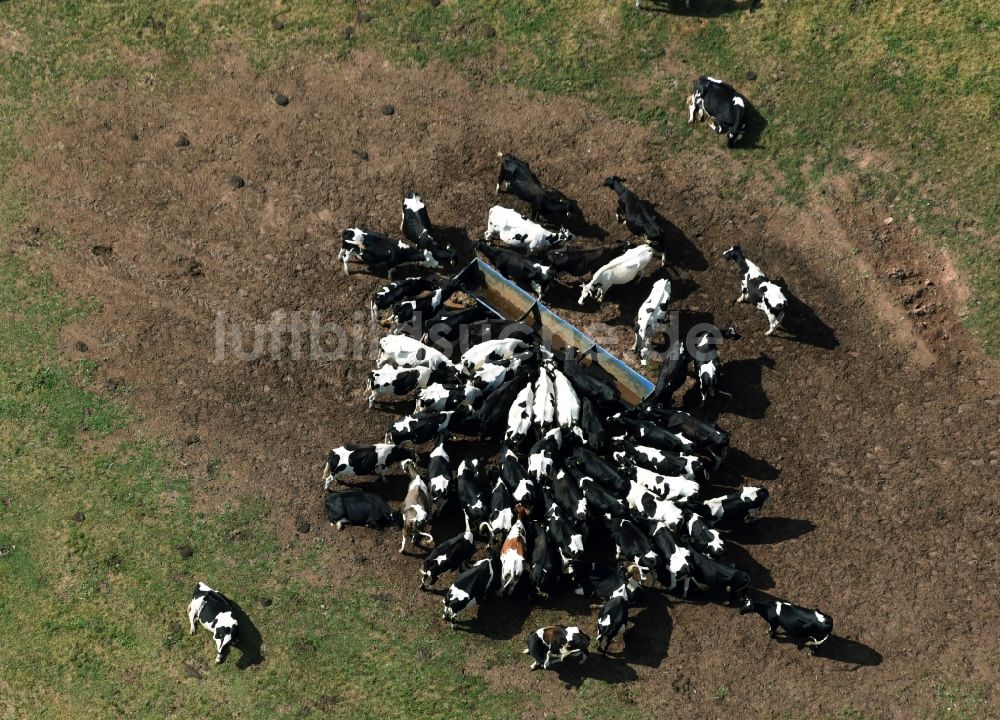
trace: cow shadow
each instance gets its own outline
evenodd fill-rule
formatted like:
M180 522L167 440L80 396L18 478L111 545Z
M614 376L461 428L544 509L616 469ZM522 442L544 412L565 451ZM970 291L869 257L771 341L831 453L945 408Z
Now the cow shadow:
M815 523L805 519L801 519L777 517L762 517L749 524L734 530L732 534L741 544L749 545L772 544L800 537L816 529Z
M762 352L758 358L729 361L723 364L721 372L720 391L730 393L732 397L718 395L706 405L706 419L715 421L720 413L724 412L751 419L763 419L771 403L762 389L762 367L774 368L775 361ZM700 395L695 388L693 402L700 403Z
M883 659L882 655L874 649L862 643L838 636L832 635L825 643L817 648L815 653L816 657L822 658L853 665L849 670L854 671L863 667L872 667L880 665Z
M232 646L240 650L241 654L236 666L242 670L262 663L265 659L262 650L262 637L258 629L250 617L239 604L229 599L233 609L233 615L238 625L238 637Z
M759 480L775 480L780 476L780 471L763 458L755 458L739 448L730 447L723 467L738 477L737 482L740 478L747 477Z
M609 232L599 224L588 221L583 211L577 203L573 202L574 210L572 215L563 226L578 237L588 238L602 240L608 236Z
M457 269L462 267L475 258L475 243L465 228L446 226L435 226L434 231L435 238L444 244L451 247L457 254L456 260L453 264Z
M781 327L781 337L790 339L824 349L831 350L839 346L839 342L834 329L824 322L815 311L794 294L782 281L781 284L782 289L788 300L788 305L783 323Z
M455 623L454 628L461 631L478 634L493 640L510 640L522 634L525 623L530 615L532 607L531 603L524 601L516 591L512 596L491 596L484 601L480 607L476 618L461 624Z
M660 216L660 220L666 229L667 247L666 253L668 265L695 271L703 271L708 269L709 265L707 258L698 246L694 244L682 230L672 222Z
M585 680L589 678L612 684L617 684L637 681L638 673L628 665L626 661L595 653L590 653L586 661L582 663L572 658L549 668L556 672L561 682L571 688L579 688Z
M707 18L719 17L723 15L751 11L759 6L759 0L690 0L689 4L682 0L642 0L639 10L657 13L667 13L684 16Z
M637 615L630 617L631 627L625 630L612 646L623 641L624 645L620 652L620 657L628 663L657 669L669 655L669 647L673 629L673 622L668 610L667 599L659 592L647 591L644 596L645 606Z
M725 545L726 559L751 577L751 587L756 589L767 590L776 586L774 580L769 569L757 562L747 550L727 538Z
M744 128L732 149L735 150L751 150L763 148L759 141L767 126L768 122L765 116L744 96L745 102Z

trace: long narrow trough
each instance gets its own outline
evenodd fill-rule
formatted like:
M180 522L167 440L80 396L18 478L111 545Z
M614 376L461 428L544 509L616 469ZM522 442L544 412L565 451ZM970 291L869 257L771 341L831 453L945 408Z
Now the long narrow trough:
M623 400L632 405L640 404L655 388L651 382L524 290L504 277L496 269L476 258L459 273L470 296L484 308L507 320L518 320L533 328L552 352L575 353L583 366L594 364L610 376L618 388Z

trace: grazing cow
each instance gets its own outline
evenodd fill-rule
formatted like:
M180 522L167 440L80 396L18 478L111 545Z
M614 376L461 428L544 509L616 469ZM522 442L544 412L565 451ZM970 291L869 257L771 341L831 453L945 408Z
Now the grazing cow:
M578 481L582 492L588 504L602 514L618 518L628 517L629 510L623 502L614 496L589 477L583 477ZM566 472L571 474L575 472L572 468L567 468Z
M563 244L574 239L574 235L564 228L560 228L557 232L550 232L538 224L523 217L514 210L494 205L489 212L487 229L484 234L484 240L488 241L496 237L505 245L525 250L530 254L536 254L557 245Z
M666 230L665 224L652 203L639 197L631 190L625 186L625 180L618 177L610 177L605 180L603 185L613 190L618 196L618 202L616 212L616 219L627 226L630 232L639 237L660 253L661 263L666 264L666 254L665 250Z
M351 444L332 449L329 454L323 472L324 489L329 490L330 486L343 478L377 473L384 483L389 464L415 459L414 451L389 443L380 443L371 445Z
M649 295L638 310L634 332L635 338L633 350L639 354L641 365L647 366L652 340L660 325L667 316L671 294L671 284L669 279L663 278L655 282Z
M530 385L529 373L530 367L522 366L507 380L500 387L489 394L476 414L481 425L484 438L495 438L500 436L507 427L510 409L526 383Z
M582 277L623 254L629 247L627 242L623 241L615 245L595 248L561 247L552 248L546 253L546 257L555 273L563 273L578 277Z
M386 441L399 445L407 444L418 445L436 438L441 438L448 428L454 412L420 412L407 416L391 425L386 434Z
M535 591L539 595L545 597L553 590L561 573L562 565L561 558L554 543L550 540L544 528L537 520L531 523L531 563L530 578Z
M346 229L342 234L342 249L339 256L343 264L345 274L349 274L348 262L352 259L371 265L385 266L388 270L390 278L394 269L403 264L412 263L434 268L438 267L438 263L429 251L415 249L402 242L395 242L379 233L355 227Z
M545 482L551 478L561 446L562 439L561 430L557 427L549 431L532 446L529 452L527 471L529 476L537 483Z
M718 469L725 457L728 450L730 435L713 423L708 423L693 417L688 413L670 408L646 408L646 417L655 422L668 431L688 440L691 448L700 453L707 452L713 457L715 465L714 469Z
M738 492L706 500L693 510L701 514L707 523L713 526L721 522L733 523L742 522L750 522L758 515L769 495L768 489L749 486L745 486Z
M626 519L611 518L608 522L616 547L616 556L620 559L624 558L635 565L640 581L644 581L647 574L651 574L655 579L656 570L658 563L658 556L645 533L633 523Z
M466 515L474 522L484 521L488 514L488 509L483 497L479 482L480 474L480 462L477 458L461 461L458 468L457 489L457 495Z
M617 405L620 401L620 392L613 383L584 368L581 364L571 358L566 358L563 364L563 371L581 398L589 398L593 402L599 405Z
M442 618L449 621L453 627L459 613L480 603L494 589L497 578L495 570L495 566L498 560L496 553L491 551L489 556L477 562L470 568L464 571L448 589L442 601L444 609Z
M576 656L580 658L580 664L585 662L590 641L589 637L576 626L569 626L556 625L540 628L529 636L524 654L530 654L533 659L531 671L539 668L547 669L552 665L563 661L570 657Z
M498 478L493 488L490 499L488 519L480 525L480 532L491 538L491 542L495 543L509 531L513 525L514 510L510 492L502 479Z
M393 511L377 494L356 490L350 490L329 494L325 500L325 507L330 524L341 530L345 524L362 525L372 528L379 528L390 526L400 529L404 525L401 514Z
M408 277L401 280L390 282L379 290L371 301L371 314L372 320L378 320L380 312L388 310L397 303L403 300L414 298L424 293L433 292L441 287L442 283L436 277Z
M518 353L524 350L527 346L523 340L516 338L500 338L481 342L465 351L461 357L460 364L469 374L488 363L510 359Z
M688 97L689 123L702 120L706 113L711 117L710 128L718 134L727 134L727 144L730 148L734 147L738 136L746 127L746 100L732 87L710 76L701 76L694 85L694 94Z
M567 466L578 469L583 476L591 478L617 497L625 497L629 491L630 487L628 480L621 476L619 472L589 448L579 447L574 452L566 461Z
M453 365L445 355L439 351L405 335L386 335L379 340L380 351L376 364L376 368L380 368L388 364L398 368L427 367L445 372L449 369L453 369Z
M496 193L510 193L531 205L531 219L536 220L541 216L551 219L566 220L574 215L574 206L557 192L545 189L526 163L512 155L500 153L501 164L496 187Z
M558 426L555 417L556 408L555 387L548 371L548 362L541 369L535 381L532 409L532 421L535 427L544 433Z
M673 394L684 385L687 379L690 362L690 357L681 339L676 339L668 348L662 357L654 389L643 402L644 407L663 405L671 406L673 402Z
M696 351L694 356L695 364L695 373L698 380L702 407L718 394L731 398L732 394L718 389L718 385L721 372L721 363L715 345L714 334L707 332L702 332L695 337ZM734 327L730 326L721 330L721 336L727 339L735 340L740 338Z
M788 300L781 287L769 280L759 267L743 255L740 246L734 245L722 253L725 259L736 262L741 276L741 295L734 301L738 303L745 302L752 303L765 313L769 323L769 328L764 335L771 335L782 324L788 304Z
M577 565L572 577L577 587L573 590L576 595L599 599L603 601L609 600L619 588L626 584L632 588L630 597L637 600L641 598L641 589L638 585L639 575L638 568L634 565L626 566L620 563L612 566L604 563L583 563Z
M505 441L518 446L524 441L531 429L532 423L532 411L534 400L534 391L532 382L527 382L515 398L513 404L509 406L508 414L507 431L505 435Z
M578 304L584 305L588 297L593 297L598 303L602 302L606 292L611 286L629 283L642 274L652 258L653 252L649 246L643 245L627 251L623 254L595 271L590 281L583 286Z
M386 365L368 373L367 389L369 407L373 406L376 399L383 397L398 397L406 395L419 388L423 389L433 382L444 382L451 378L452 373L448 367L443 365L433 369L428 367L398 368Z
M519 368L519 362L513 359L505 364L501 363L486 363L476 370L468 382L473 386L478 389L486 396L499 387Z
M596 647L602 654L607 655L608 649L611 643L628 621L628 609L639 589L638 584L633 580L628 580L617 588L598 613Z
M747 598L745 604L740 609L741 615L754 611L768 622L768 637L774 638L779 627L785 632L786 636L798 641L800 648L809 646L812 654L816 653L816 648L824 643L832 634L833 622L832 618L816 609L806 608L782 601L769 600L765 601L754 600Z
M677 453L685 453L694 450L694 443L676 433L665 430L654 422L647 420L632 418L622 414L617 414L610 419L620 428L622 434L614 438L614 442L620 442L626 437L635 442L658 449L665 452Z
M541 299L543 293L553 279L551 267L534 261L517 253L494 247L481 241L476 243L476 250L485 256L496 268L504 276L518 283L529 285L537 297Z
M428 411L440 412L453 411L463 406L475 410L482 398L482 392L477 388L471 385L434 383L421 391L418 396L415 407L415 412Z
M713 559L695 550L690 550L691 580L701 591L722 592L727 596L724 604L728 605L744 597L750 582L750 576L746 573L733 565ZM686 597L688 589L686 584L684 592Z
M417 472L415 464L411 459L403 462L403 469L412 477L401 507L401 511L403 518L402 541L399 552L403 552L408 540L413 548L417 548L422 538L433 542L433 536L426 532L427 523L430 517L431 506L430 493L426 484Z
M631 508L642 517L665 524L672 531L679 527L683 518L682 512L678 506L670 500L657 497L656 493L638 483L633 483L626 501Z
M553 502L549 504L545 517L547 522L547 531L557 548L561 558L565 573L572 573L574 564L580 560L584 551L584 541L583 528L576 527L568 518L564 516L558 505Z
M725 552L725 548L719 532L709 527L701 516L693 512L685 511L682 528L685 539L689 545L700 552L715 558L721 557Z
M577 429L580 416L580 399L569 380L563 372L553 366L549 368L555 391L555 419L557 424L565 430L571 431ZM584 435L581 430L578 435L583 439Z
M420 195L412 191L407 193L403 201L402 210L402 217L400 229L404 236L422 250L429 251L437 262L448 265L454 261L456 253L450 246L439 243L433 235L433 228L428 216L425 204Z
M465 530L463 534L457 535L435 546L423 561L423 568L421 572L421 589L430 588L443 573L453 570L457 570L465 566L475 550L473 535L470 526L469 516L465 513Z
M513 451L506 447L501 447L501 459L500 470L501 478L508 489L515 504L530 508L534 499L534 484Z
M588 508L587 501L580 488L572 476L564 470L560 470L554 479L552 485L553 498L562 510L575 520L577 524L587 522L588 516Z
M527 555L526 532L523 520L524 512L519 510L517 520L512 527L502 545L500 554L501 570L501 587L499 592L505 594L511 591L524 572L525 560Z
M434 517L438 515L447 500L452 483L452 474L450 460L442 442L430 454L427 471Z
M213 634L217 652L215 662L222 663L224 653L238 638L239 630L232 603L226 597L203 582L198 582L188 607L190 634L196 634L196 621Z

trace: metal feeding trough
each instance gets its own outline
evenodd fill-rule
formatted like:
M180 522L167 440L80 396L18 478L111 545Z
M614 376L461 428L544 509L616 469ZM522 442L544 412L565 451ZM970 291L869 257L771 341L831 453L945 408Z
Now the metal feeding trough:
M466 291L475 301L489 311L506 320L519 321L532 328L553 352L576 356L579 362L593 372L609 376L620 392L623 400L632 405L637 405L653 391L654 384L565 320L524 290L504 277L493 268L476 258L459 273Z

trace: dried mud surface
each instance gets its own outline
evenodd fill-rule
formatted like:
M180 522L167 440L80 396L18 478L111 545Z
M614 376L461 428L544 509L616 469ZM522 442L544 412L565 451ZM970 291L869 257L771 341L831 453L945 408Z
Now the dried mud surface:
M603 243L626 238L603 178L619 173L677 226L674 303L686 324L703 319L736 323L744 339L724 346L724 385L736 398L718 405L718 421L733 433L734 454L720 484L766 484L772 496L762 520L734 536L759 588L833 614L837 635L817 658L767 639L763 621L722 607L653 597L608 660L595 658L580 670L530 674L517 649L539 617L485 605L479 631L510 646L509 663L469 661L496 686L538 692L544 710L568 709L583 678L608 679L606 691L650 713L672 716L821 717L849 707L883 717L917 717L933 704L933 678L987 683L998 674L998 410L997 369L982 359L954 320L963 288L944 257L913 243L901 220L887 226L884 209L855 203L848 183L833 184L829 196L806 210L780 204L766 187L733 187L742 156L723 150L665 158L650 130L609 119L572 98L535 98L504 86L473 87L442 65L403 70L366 54L299 65L262 77L230 54L205 68L203 83L167 99L124 87L103 87L110 101L88 102L79 116L42 134L27 176L34 190L32 223L62 240L62 249L33 251L34 261L71 294L97 298L101 310L66 331L66 355L98 360L98 386L125 384L143 432L176 443L178 462L196 478L199 506L212 511L235 499L264 498L276 535L290 554L322 541L327 562L320 576L333 590L371 574L387 582L392 601L421 619L440 613L438 595L416 592L418 560L397 554L398 535L355 528L336 533L323 518L319 475L326 449L342 443L380 439L399 408L367 409L364 381L373 360L365 318L369 296L384 280L360 271L345 277L336 258L340 229L355 223L397 235L402 194L412 188L424 195L433 221L465 245L481 233L494 196L497 151L511 151L529 162L542 179L578 201ZM240 362L231 350L216 358L217 313L229 324L267 323L276 310L342 324L361 350L338 360L292 355L286 339L280 356ZM735 305L737 273L719 256L733 241L813 311L792 336L764 337L765 318L751 307ZM572 292L553 292L552 305L583 328L601 320L610 346L634 363L626 348L634 311L662 269L631 289L615 288L603 306L578 309ZM571 602L555 615L591 625L595 609ZM405 478L395 475L387 492L394 501L405 492ZM285 107L273 101L278 91L291 99Z

